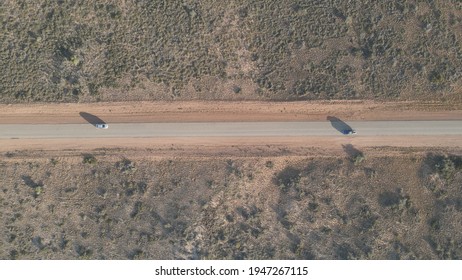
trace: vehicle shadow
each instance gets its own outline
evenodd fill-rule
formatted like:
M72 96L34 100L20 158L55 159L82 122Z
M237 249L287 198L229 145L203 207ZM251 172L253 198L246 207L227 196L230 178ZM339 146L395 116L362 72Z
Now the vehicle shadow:
M89 123L94 126L96 126L96 124L105 124L107 123L100 118L92 114L85 112L80 112L79 115Z
M364 156L363 152L362 152L356 148L351 144L345 144L347 145L342 145L343 150L344 150L349 157L349 158L353 160L359 156L361 157L365 157Z
M347 124L343 121L336 117L331 116L327 116L327 120L330 121L331 124L333 128L334 128L338 131L343 134L345 134L345 131L351 131L353 130L352 127Z

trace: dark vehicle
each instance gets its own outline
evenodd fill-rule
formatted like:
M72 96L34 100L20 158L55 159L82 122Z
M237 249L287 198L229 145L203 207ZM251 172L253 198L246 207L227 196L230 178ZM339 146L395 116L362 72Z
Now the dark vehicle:
M345 135L351 135L356 134L356 131L352 129L345 129L347 130L343 130L342 133Z

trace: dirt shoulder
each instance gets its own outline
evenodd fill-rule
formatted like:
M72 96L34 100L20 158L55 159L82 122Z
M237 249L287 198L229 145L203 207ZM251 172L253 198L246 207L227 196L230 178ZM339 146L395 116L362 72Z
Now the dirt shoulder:
M383 156L397 149L423 149L427 148L448 150L459 149L462 137L458 136L440 137L433 136L419 137L390 136L386 137L356 137L352 138L338 137L250 137L246 138L232 137L209 137L173 138L169 137L157 138L125 138L97 139L81 139L77 141L73 139L16 139L0 140L0 152L4 158L11 156L24 155L32 158L70 156L80 155L83 151L99 154L119 156L125 154L131 157L150 158L157 158L198 157L209 158L234 156L241 157L266 157L299 156L315 157L330 156L344 156L345 150L349 147L366 151L378 151Z
M329 114L347 120L435 120L462 119L462 104L409 102L388 102L384 103L369 101L324 101L308 102L304 101L296 102L224 101L177 101L173 102L127 102L40 104L0 104L0 123L5 124L34 123L83 123L87 122L78 114L83 111L97 116L108 122L128 123L141 122L199 122L222 121L317 121L325 120Z

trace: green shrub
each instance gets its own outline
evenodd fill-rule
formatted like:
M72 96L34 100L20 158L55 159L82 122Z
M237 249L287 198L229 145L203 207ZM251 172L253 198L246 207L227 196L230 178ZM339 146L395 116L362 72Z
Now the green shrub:
M88 164L94 164L98 161L97 160L92 154L84 154L83 157L83 163Z

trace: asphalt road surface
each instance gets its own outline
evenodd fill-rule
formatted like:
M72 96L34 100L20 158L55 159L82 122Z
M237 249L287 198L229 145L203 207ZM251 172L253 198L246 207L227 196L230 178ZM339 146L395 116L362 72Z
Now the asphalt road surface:
M219 137L227 136L231 137L274 136L285 136L289 137L300 136L340 136L344 129L353 129L358 133L354 135L345 135L345 137L376 136L393 136L402 135L409 136L462 135L462 121L354 121L345 123L341 121L326 121L322 122L247 122L205 123L109 123L109 129L98 129L92 124L58 124L54 125L44 124L29 125L25 124L12 124L0 125L0 139L36 139L69 138L143 138L158 137Z

